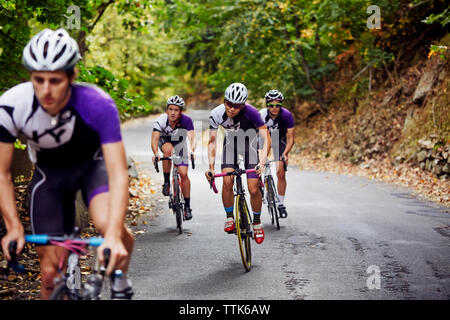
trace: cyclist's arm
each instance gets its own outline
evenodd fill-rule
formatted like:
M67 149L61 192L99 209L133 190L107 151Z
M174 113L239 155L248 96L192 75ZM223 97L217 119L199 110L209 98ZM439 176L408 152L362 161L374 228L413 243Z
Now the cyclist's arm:
M287 131L287 138L286 147L284 153L286 155L288 155L292 148L294 144L294 128L288 128Z
M151 144L151 148L153 152L154 155L158 155L158 145L161 133L161 132L154 130L152 133Z
M262 138L264 141L263 147L259 153L260 157L260 161L258 161L262 164L265 164L268 154L270 150L271 143L271 139L266 125L262 125L264 126L259 127L259 133Z
M122 238L124 230L125 215L127 210L129 193L128 192L128 176L124 145L122 140L114 143L102 144L102 150L107 170L109 186L109 201L108 224L104 235L105 241L102 247L109 247L111 250L111 258L107 273L111 272L114 267L120 265L128 255L123 243Z
M2 244L3 251L8 260L10 259L8 249L9 242L13 240L17 241L18 245L17 252L19 253L22 249L24 245L24 231L23 226L19 218L16 206L15 196L13 182L12 183L11 167L14 150L14 143L8 143L0 142L0 154L2 155L0 158L0 210L8 233L2 238L1 246Z
M214 171L215 164L216 150L216 143L217 133L217 129L212 129L210 128L209 132L208 151L209 169L213 171Z
M187 133L191 150L191 152L195 152L196 147L195 132L194 130L189 130Z

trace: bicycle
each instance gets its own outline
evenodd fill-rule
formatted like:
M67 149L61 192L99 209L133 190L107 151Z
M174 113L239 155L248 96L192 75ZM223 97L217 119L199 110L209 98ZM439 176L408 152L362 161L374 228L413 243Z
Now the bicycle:
M268 160L265 164L264 184L263 185L266 191L266 201L264 201L267 205L269 214L271 215L272 224L276 224L278 230L280 230L279 219L279 214L278 209L275 204L279 202L278 193L274 181L271 171L270 164L274 162L277 164L278 160ZM283 160L283 167L286 172L287 170L287 163ZM264 189L261 189L261 192L264 199Z
M169 208L173 210L173 212L176 218L177 227L179 230L179 234L183 234L182 223L185 220L184 211L185 206L183 194L182 195L180 184L181 186L181 180L178 171L178 166L173 165L172 174L172 185L173 189L169 195ZM159 158L159 161L166 160L174 160L179 161L183 158L172 153L172 157L165 157ZM195 167L194 156L192 152L190 158L193 170ZM155 159L154 163L155 169L159 174L158 158Z
M227 176L235 176L233 188L234 192L234 217L236 226L234 230L228 233L237 235L241 257L245 269L248 273L251 268L251 239L253 238L252 225L252 219L248 209L247 203L245 197L245 192L242 183L242 174L256 172L255 168L246 170L238 168L231 172L215 174L212 178L210 185L211 189L216 193L218 193L214 180L215 178ZM237 163L242 163L241 158Z
M76 229L72 234L61 237L45 235L46 234L36 235L25 235L26 242L42 245L54 245L62 247L69 250L70 252L67 258L67 268L65 274L63 270L65 260L62 256L57 270L61 277L55 279L55 286L49 300L100 300L102 287L107 266L109 262L110 252L110 248L105 248L103 252L105 260L105 265L100 267L98 259L96 259L93 273L88 276L86 283L82 282L79 256L87 254L89 247L99 247L103 242L103 238L95 237L84 239L78 238L78 230ZM17 242L11 241L8 247L11 259L7 266L16 272L24 274L27 271L24 266L18 263L16 254ZM116 270L111 276L111 284L115 277L120 277L122 274L121 270Z
M278 231L280 228L278 211L276 207L276 203L279 202L278 196L274 182L271 172L270 164L273 162L277 162L277 160L272 160L265 163L264 185L266 192L266 202L270 216L271 216L272 224L276 224Z

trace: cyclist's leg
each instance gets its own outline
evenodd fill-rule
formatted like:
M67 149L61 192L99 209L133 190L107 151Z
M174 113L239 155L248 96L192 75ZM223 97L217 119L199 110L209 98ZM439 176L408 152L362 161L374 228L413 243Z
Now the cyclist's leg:
M226 216L226 220L224 230L226 232L230 232L235 229L235 225L233 212L234 208L234 197L233 188L234 176L223 176L222 193L222 202L225 210ZM229 167L225 165L222 165L222 172L230 172L234 171L234 167Z
M184 198L190 198L190 181L188 175L188 166L185 164L179 164L178 167L178 171L180 176L181 182L181 188L183 195Z
M260 186L260 180L258 174L254 173L248 173L247 176L247 182L248 190L250 194L250 201L253 213L253 222L254 238L257 244L261 244L264 240L264 231L262 227L261 219L262 199L262 195L259 188ZM252 169L256 166L259 161L259 157L257 145L255 143L256 139L251 142L249 142L248 147L246 144L245 157L245 169Z
M173 147L172 143L168 142L165 142L165 143L161 145L161 150L163 153L163 157L171 157L173 149ZM171 164L172 164L170 160L163 160L163 172L166 173L170 173L171 168Z
M103 235L104 235L109 222L109 196L108 177L105 163L103 159L98 159L91 162L85 171L81 187L82 189L83 198L89 211L91 217L97 230ZM124 221L122 232L121 230L122 240L128 253L128 258L120 268L125 272L128 270L128 267L134 242L134 237L131 232L126 226Z
M83 179L82 192L91 217L97 230L104 236L109 222L109 199L110 195L108 187L108 178L104 160L94 161L91 166L85 173L85 178ZM134 237L132 233L126 226L124 221L120 232L122 241L129 256L116 268L122 270L124 276L115 279L112 285L112 298L130 299L133 294L131 283L128 279L127 274L134 243Z
M285 137L281 139L280 139L278 151L278 160L280 160L280 161L277 162L277 176L278 180L277 185L278 195L283 197L284 198L286 187L286 180L283 162L281 159L286 147L286 137Z
M190 200L190 180L188 176L189 159L187 155L188 154L187 143L183 142L180 143L176 141L173 145L173 149L175 154L181 157L181 159L177 159L174 163L178 168L178 172L180 176L181 182L181 190L184 198Z
M282 196L284 197L287 185L286 176L286 174L283 165L283 161L278 161L277 164L277 180L278 178L277 187L279 197ZM283 203L282 199L280 197L280 202Z
M250 201L251 205L254 215L254 222L259 224L260 220L260 216L262 205L262 195L260 189L260 180L258 174L254 173L248 173L247 176L247 184L250 195ZM257 145L257 139L245 143L245 169L254 169L259 161L259 155Z
M180 163L178 166L178 171L180 176L181 182L181 189L184 199L185 206L184 207L184 211L185 219L188 220L192 219L192 212L190 204L190 190L191 186L190 181L188 175L188 164L184 163Z
M259 177L248 177L251 175L247 175L247 182L248 188L250 195L250 201L256 222L260 221L258 216L261 212L262 206L262 196L259 187L260 186Z
M286 174L284 169L284 165L283 161L277 161L277 184L278 198L279 202L278 207L281 218L287 218L287 211L284 205L284 200L286 188L287 187ZM286 137L283 137L280 141L279 145L278 158L280 160L285 150L286 146Z
M116 267L122 271L122 277L113 279L115 280L111 285L111 299L130 299L133 295L132 285L128 277L128 271L134 244L134 237L131 231L126 226L124 222L121 232L122 237L121 239L129 256L120 265ZM95 226L103 237L109 223L108 214L107 216L109 205L109 192L103 192L96 195L90 200L89 207L89 211Z
M61 236L72 231L74 226L75 204L75 199L76 189L71 183L77 180L77 172L72 172L68 173L57 169L41 168L37 165L30 187L31 192L30 203L30 214L32 230L32 234L45 234L55 236ZM54 288L54 280L58 275L58 267L62 258L64 262L67 255L67 250L56 246L37 246L36 250L40 260L41 284L41 298L45 300L49 298Z
M65 270L68 253L68 250L61 247L55 246L36 246L36 251L39 257L40 261L41 283L41 300L48 300L51 294L54 289L54 282L55 278L59 276L58 269L61 260L62 258L64 263L63 270Z
M170 172L172 164L173 163L169 160L163 160L163 172L164 178L163 191L163 195L168 196L170 192ZM173 147L172 143L169 141L165 139L160 139L160 149L163 153L163 157L170 157L172 153Z

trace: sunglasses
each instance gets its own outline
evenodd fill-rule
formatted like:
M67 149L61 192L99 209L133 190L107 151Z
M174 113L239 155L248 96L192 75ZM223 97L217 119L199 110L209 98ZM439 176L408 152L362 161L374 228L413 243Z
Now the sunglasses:
M278 108L282 106L282 104L268 104L266 105L270 108L274 108L277 107Z
M226 104L229 108L239 109L243 109L245 106L245 104L233 104L227 101Z

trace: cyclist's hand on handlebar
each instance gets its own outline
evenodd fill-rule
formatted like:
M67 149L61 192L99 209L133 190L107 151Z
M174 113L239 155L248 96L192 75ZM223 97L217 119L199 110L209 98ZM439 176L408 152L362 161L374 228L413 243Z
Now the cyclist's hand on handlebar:
M21 251L22 251L25 244L24 231L23 227L21 224L18 227L10 230L7 233L1 240L1 245L3 252L3 254L9 262L11 259L11 257L9 253L9 244L12 240L17 242L17 246L16 255L19 255Z
M262 163L260 163L256 166L255 167L256 172L260 177L262 174L265 170L265 165Z
M281 157L281 160L285 162L286 166L288 163L288 158L287 154L283 154Z
M205 175L209 183L211 183L212 179L213 180L215 173L213 170L207 170L205 173Z
M109 248L111 253L110 252L110 256L109 263L106 270L106 275L111 275L115 269L124 269L124 264L128 256L128 252L120 238L114 237L107 237L106 235L104 242L97 250L97 254L101 265L103 265L105 260L103 253L104 248Z

